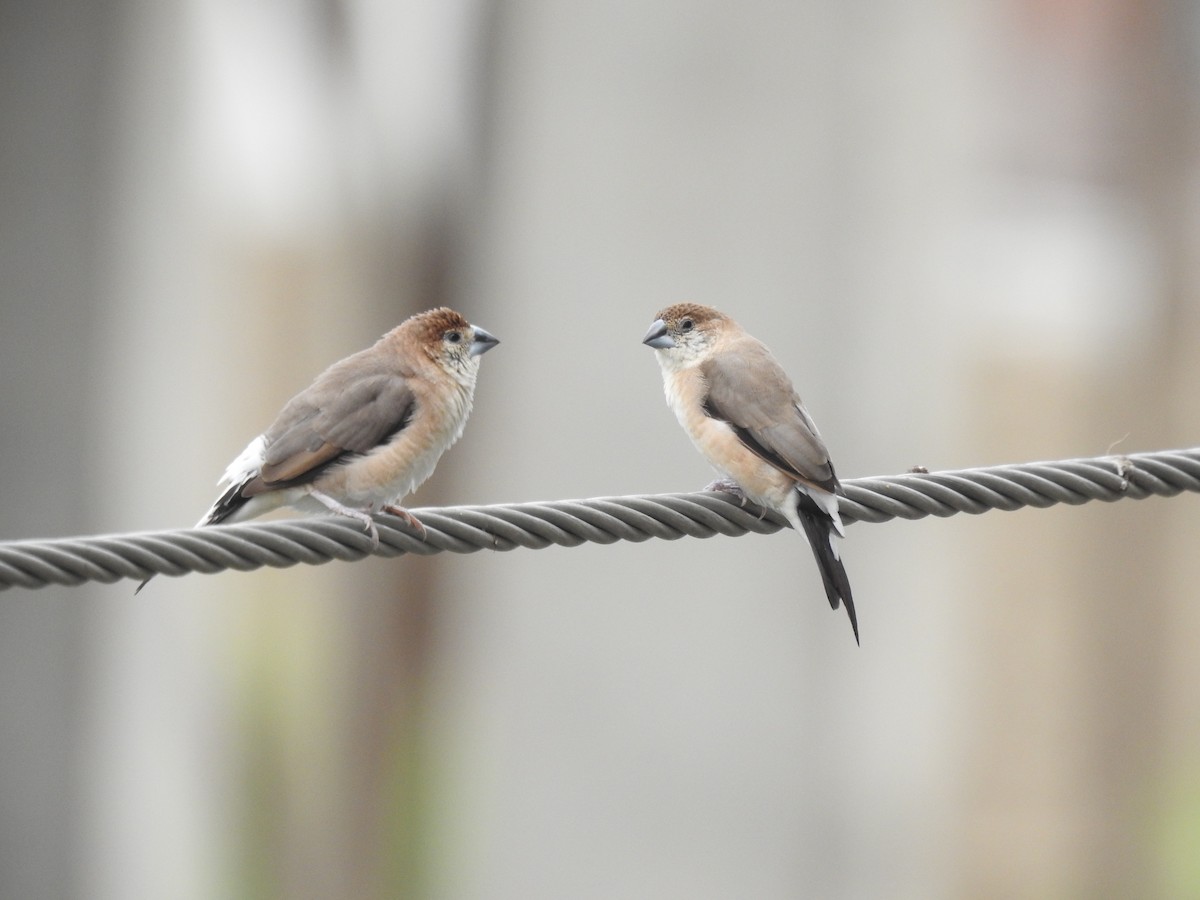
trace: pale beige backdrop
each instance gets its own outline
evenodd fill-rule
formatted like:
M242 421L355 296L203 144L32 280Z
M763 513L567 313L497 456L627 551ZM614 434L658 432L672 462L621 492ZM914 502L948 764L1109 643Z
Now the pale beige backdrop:
M468 432L411 505L513 501L697 489L711 478L663 403L657 364L639 340L659 307L685 298L722 307L775 348L821 426L843 477L1196 444L1198 13L1189 4L972 0L966 3L468 1L0 3L0 540L187 526L203 512L222 467L316 371L420 309L450 303L503 340L485 360ZM852 528L843 551L858 599L863 646L826 606L810 553L796 534L478 554L157 580L135 599L130 584L0 594L0 897L572 898L1182 896L1200 892L1200 625L1195 497Z

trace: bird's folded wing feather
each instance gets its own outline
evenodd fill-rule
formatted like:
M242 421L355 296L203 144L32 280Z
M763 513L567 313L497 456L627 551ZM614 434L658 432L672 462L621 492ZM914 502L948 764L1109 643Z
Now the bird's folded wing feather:
M803 481L830 491L836 490L837 481L825 446L812 420L803 409L788 377L764 345L753 339L740 341L701 364L701 371L709 385L704 409L711 417L727 422L744 445L767 462Z
M415 408L415 396L406 378L398 372L377 372L345 377L335 369L290 402L265 434L267 445L260 474L263 489L304 482L316 477L319 472L344 456L364 454L387 441L406 426Z

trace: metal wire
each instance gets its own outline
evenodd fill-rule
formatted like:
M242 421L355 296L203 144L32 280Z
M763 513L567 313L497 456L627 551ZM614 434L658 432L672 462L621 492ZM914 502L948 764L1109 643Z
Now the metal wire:
M360 559L370 555L457 553L602 543L775 532L786 526L782 519L719 491L512 504L417 509L412 511L428 530L424 541L413 535L399 518L377 516L380 544L376 547L359 522L346 517L330 516L181 530L0 543L0 589L144 579L153 574L177 576L193 572L207 573ZM843 482L842 517L847 522L879 522L1000 510L1175 495L1185 491L1200 492L1200 448L1138 454L854 479Z

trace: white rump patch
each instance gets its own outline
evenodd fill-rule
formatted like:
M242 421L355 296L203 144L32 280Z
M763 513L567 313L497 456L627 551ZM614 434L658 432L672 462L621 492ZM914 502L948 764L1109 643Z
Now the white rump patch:
M239 484L260 471L265 456L265 438L261 435L256 438L231 462L218 482L218 487L224 489Z

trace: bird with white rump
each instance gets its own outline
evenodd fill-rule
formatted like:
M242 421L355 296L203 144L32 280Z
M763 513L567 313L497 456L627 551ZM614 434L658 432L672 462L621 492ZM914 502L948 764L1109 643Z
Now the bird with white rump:
M380 537L372 515L381 511L400 517L423 539L425 527L398 503L431 475L442 454L462 435L473 401L480 357L500 341L453 310L440 308L414 315L386 334L373 345L332 365L285 405L272 424L230 464L217 485L224 490L200 520L197 527L245 521L286 505L302 513L335 513L359 520L377 545Z

